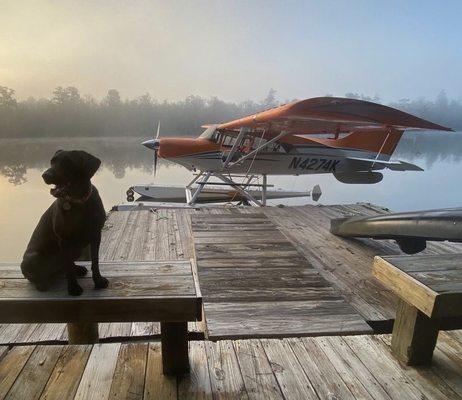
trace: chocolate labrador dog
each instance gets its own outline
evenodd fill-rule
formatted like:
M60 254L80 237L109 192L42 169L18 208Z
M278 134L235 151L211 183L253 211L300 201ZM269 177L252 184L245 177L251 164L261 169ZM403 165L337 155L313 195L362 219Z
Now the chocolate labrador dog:
M57 276L65 274L68 284L68 294L76 296L80 295L83 291L76 278L86 275L87 271L86 267L74 265L86 246L91 245L91 260L92 278L97 289L108 287L108 280L101 276L99 269L99 249L101 238L101 233L106 217L105 211L100 197L97 190L91 183L91 179L98 169L101 163L99 159L84 151L68 151L58 150L51 160L51 167L44 172L42 176L46 184L55 186L49 192L58 199L46 210L33 233L24 255L21 267L23 275L41 291L47 290Z

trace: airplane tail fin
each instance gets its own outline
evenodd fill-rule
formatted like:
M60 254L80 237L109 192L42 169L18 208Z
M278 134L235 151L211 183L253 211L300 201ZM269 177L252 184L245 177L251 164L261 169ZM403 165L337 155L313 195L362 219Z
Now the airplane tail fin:
M389 159L395 150L402 136L403 131L395 130L386 130L380 131L374 130L376 131L357 131L336 140L336 146L353 149L365 150L374 153L380 153L380 159Z

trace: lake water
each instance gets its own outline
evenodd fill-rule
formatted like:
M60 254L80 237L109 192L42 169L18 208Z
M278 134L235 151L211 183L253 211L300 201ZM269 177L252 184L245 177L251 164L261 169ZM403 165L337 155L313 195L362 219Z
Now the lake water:
M49 160L57 149L83 149L101 158L103 164L93 180L101 195L106 209L125 200L125 192L131 185L150 183L176 185L183 185L191 179L191 173L175 164L160 162L155 180L152 174L152 152L139 144L146 138L82 138L78 139L63 138L59 139L0 139L0 261L19 261L32 232L40 217L53 200L40 174L49 166ZM310 190L316 183L320 185L323 192L319 204L333 204L367 202L378 204L397 211L418 210L461 206L462 187L459 183L462 170L462 133L406 133L398 146L393 158L414 163L424 168L424 172L399 172L385 171L383 181L374 185L348 185L340 183L332 175L269 177L268 181L276 187L288 190ZM285 200L275 200L272 204L296 205L313 203L309 197Z

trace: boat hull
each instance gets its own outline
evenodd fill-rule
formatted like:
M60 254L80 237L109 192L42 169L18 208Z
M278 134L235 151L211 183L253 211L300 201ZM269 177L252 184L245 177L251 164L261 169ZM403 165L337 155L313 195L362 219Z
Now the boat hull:
M403 251L409 254L413 254L426 248L426 241L441 241L462 242L462 208L454 208L450 209L445 209L389 214L370 217L364 216L357 216L349 218L332 219L330 232L338 236L347 237L382 239L393 239L397 241Z

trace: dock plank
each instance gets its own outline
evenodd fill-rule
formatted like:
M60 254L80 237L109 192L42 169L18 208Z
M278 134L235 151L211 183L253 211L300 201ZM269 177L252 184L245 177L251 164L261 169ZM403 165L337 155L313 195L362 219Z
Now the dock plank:
M109 395L120 348L120 343L112 343L110 344L98 344L93 346L88 362L75 395L74 400L86 400L107 399Z
M79 384L92 348L90 345L75 345L73 346L64 346L60 354L57 362L46 385L40 398L42 400L52 400L73 399L77 390Z
M209 342L205 342L205 345L209 366L211 385L215 399L232 399L247 400L249 399L239 367L236 355L231 341L222 341L217 343Z
M205 347L203 342L195 341L191 341L189 344L190 370L189 374L179 377L178 386L178 400L211 400L213 397L210 379L210 373L207 361L207 357Z
M250 226L254 221L268 225L269 219L262 213L247 213L245 218L218 214L212 214L205 218L209 229L208 236L204 238L203 231L198 231L200 237L196 237L195 227L204 224L204 217L197 215L191 216L195 252L201 289L203 296L208 338L215 340L230 338L275 337L302 336L328 334L355 334L371 332L370 327L342 297L340 293L315 269L304 259L293 245L275 226L267 227L265 231L245 231L243 235L236 229L216 238L211 235L214 222L221 228L223 221L232 221L234 226ZM279 263L277 260L291 260Z
M109 399L132 400L142 400L144 393L144 375L146 367L148 350L148 344L135 343L129 344L122 344L119 353L109 395Z
M314 340L317 346L322 349L325 355L333 365L340 376L350 390L352 394L358 398L370 400L390 400L390 396L388 395L370 372L351 350L348 345L337 337L319 337ZM304 344L307 339L303 339Z
M2 347L3 358L0 361L0 399L4 399L10 389L13 385L16 379L33 352L36 346L18 346L12 348L5 353Z
M173 376L162 375L162 366L161 347L160 343L150 343L149 345L147 362L144 391L144 399L163 399L168 400L177 398L177 379Z
M41 345L36 347L19 375L5 398L10 400L15 399L22 399L35 400L39 398L56 364L62 350L62 346L45 346Z
M447 397L440 392L437 388L426 385L422 385L414 379L409 379L412 375L408 373L406 369L403 369L399 363L390 352L383 351L376 343L365 336L362 336L360 341L352 341L347 337L343 338L354 352L355 352L364 364L368 367L375 377L389 394L393 398L405 397L411 399L420 399L424 398L439 399L446 399Z
M289 400L292 399L296 400L300 399L313 400L319 400L316 391L292 350L288 342L284 340L278 341L266 339L262 339L261 342L266 353L271 367L274 374L285 399Z
M438 372L440 369L437 362L432 364L429 368L407 368L403 369L403 372L408 379L426 396L437 399L456 399L460 398L461 393L460 388L455 390L443 378L439 376ZM388 336L378 335L371 342L387 354L387 358L391 351L391 341ZM444 350L454 351L454 346L446 346L446 343L442 343L442 345L437 348L435 353L444 352ZM461 375L459 373L459 379L452 380L452 383L462 383ZM457 364L461 364L462 360L459 356L459 352L457 352L457 357L459 357ZM392 363L397 363L394 359Z
M251 399L279 400L284 398L274 375L272 372L271 366L261 343L259 340L238 340L233 342L234 347L248 396Z
M287 340L297 358L305 373L310 380L313 386L316 387L316 392L319 397L325 399L336 398L344 400L353 400L355 399L347 386L343 381L331 362L327 358L320 348L316 345L316 341L312 338L307 338L303 341L297 338Z
M292 337L370 333L371 329L343 300L311 301L290 301L280 302L266 301L244 302L212 302L204 303L206 314L208 337L214 340L249 338L271 338Z

